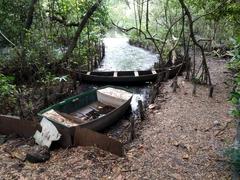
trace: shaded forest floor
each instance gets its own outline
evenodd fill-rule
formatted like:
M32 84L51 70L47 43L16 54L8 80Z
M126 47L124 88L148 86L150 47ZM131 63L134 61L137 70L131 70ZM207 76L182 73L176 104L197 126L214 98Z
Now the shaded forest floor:
M209 63L213 84L215 84L214 97L208 99L208 88L204 86L197 86L197 92L196 96L192 96L192 85L181 77L178 80L179 87L176 94L172 92L171 81L164 83L161 93L157 98L154 105L147 112L147 117L145 121L137 125L137 138L131 143L126 145L126 157L120 158L95 148L85 148L81 147L55 150L51 152L51 159L45 163L37 164L27 163L15 158L19 148L24 141L20 139L16 140L10 140L0 146L0 174L2 179L9 179L22 177L41 179L47 178L54 179L76 178L85 179L186 179L230 179L231 175L231 168L225 163L222 153L223 149L233 143L235 134L235 121L229 116L230 105L227 101L231 86L226 67L225 60L211 59Z

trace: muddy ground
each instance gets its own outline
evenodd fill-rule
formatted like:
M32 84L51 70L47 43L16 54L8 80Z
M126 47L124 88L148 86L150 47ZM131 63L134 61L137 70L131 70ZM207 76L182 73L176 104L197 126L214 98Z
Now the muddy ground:
M224 60L214 59L210 59L209 65L212 76L212 81L215 86L213 98L208 98L208 87L198 85L196 97L192 95L192 84L179 77L178 82L179 87L176 93L172 93L171 81L165 82L162 87L161 93L157 98L154 104L150 105L146 112L146 119L142 122L138 122L137 127L137 137L133 142L127 143L129 135L129 122L125 120L120 123L120 130L113 136L118 138L125 143L125 157L120 158L98 149L94 148L79 147L66 149L60 149L51 151L51 159L45 163L33 164L21 160L21 148L29 142L21 139L9 140L0 146L0 173L1 179L67 179L65 178L74 179L139 179L231 179L231 168L226 162L222 154L224 149L233 143L235 135L235 120L228 114L231 107L227 100L231 87L229 77ZM113 134L110 129L109 134Z

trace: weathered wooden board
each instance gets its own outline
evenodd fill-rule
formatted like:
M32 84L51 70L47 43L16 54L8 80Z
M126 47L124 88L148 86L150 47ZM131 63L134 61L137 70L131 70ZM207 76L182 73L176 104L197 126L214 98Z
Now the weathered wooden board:
M122 143L107 136L103 134L99 133L96 132L89 129L77 127L75 129L74 142L74 146L95 146L103 150L107 151L111 153L120 156L124 156L123 145Z

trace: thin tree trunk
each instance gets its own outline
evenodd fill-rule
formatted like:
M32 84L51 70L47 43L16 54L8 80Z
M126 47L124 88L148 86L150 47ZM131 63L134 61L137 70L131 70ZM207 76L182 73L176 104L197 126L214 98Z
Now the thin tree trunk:
M32 25L33 21L34 14L35 8L35 4L36 4L38 0L32 0L29 7L27 14L27 18L25 22L25 25L23 33L22 31L21 42L21 46L24 46L25 36L26 36L26 32L29 31Z
M136 2L135 4L136 1L135 0L133 1L134 9L134 14L135 20L136 28L138 28L138 22L137 18L136 5L135 6Z
M191 14L189 10L186 5L185 6L184 0L179 0L180 3L185 12L188 17L189 23L190 36L193 42L196 46L200 48L202 56L203 72L205 76L204 80L208 81L209 85L212 85L211 80L210 74L208 68L205 55L203 47L198 43L195 37L193 29L193 22Z
M68 48L68 49L61 60L63 62L64 62L69 58L77 44L77 42L79 38L79 37L86 25L89 19L97 9L99 6L102 0L97 0L96 2L86 13L79 24L78 27L77 31L75 33L74 37L71 42Z

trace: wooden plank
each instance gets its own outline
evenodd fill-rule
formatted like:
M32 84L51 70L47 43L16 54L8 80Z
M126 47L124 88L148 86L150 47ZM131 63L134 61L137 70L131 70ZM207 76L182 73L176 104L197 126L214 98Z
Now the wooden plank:
M118 76L118 72L115 71L113 76L116 77Z
M74 146L95 146L103 150L107 151L111 153L120 156L124 156L123 145L122 143L107 136L103 134L93 131L89 129L77 127L75 128L74 141Z
M140 76L139 75L138 71L134 71L135 78L136 77Z

